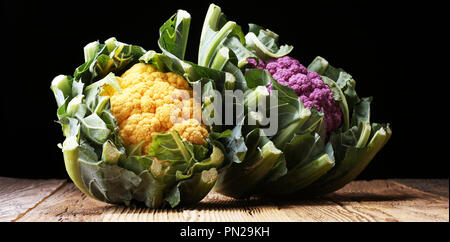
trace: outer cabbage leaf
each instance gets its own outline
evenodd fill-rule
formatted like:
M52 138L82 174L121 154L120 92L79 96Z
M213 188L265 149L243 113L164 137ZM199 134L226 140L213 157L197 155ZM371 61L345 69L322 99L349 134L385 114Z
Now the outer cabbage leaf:
M280 58L289 54L293 50L293 46L285 45L279 46L278 43L279 36L275 33L267 29L265 30L261 27L253 24L249 24L249 33L245 36L246 44L247 49L251 50L256 56L264 61L268 61L268 60L276 58Z
M330 65L327 60L326 61L323 57L317 56L311 63L308 67L308 70L316 72L321 75L329 78L334 81L341 91L345 96L347 106L348 104L347 108L351 113L353 108L360 100L355 90L356 82L352 77L352 76L340 68L336 68Z
M264 190L260 191L263 193L267 193L271 195L286 195L291 194L306 187L318 179L327 172L334 166L334 158L331 146L327 147L319 135L307 133L300 135L295 135L292 139L286 146L284 150L284 156L286 161L287 173L275 181L264 184Z
M354 125L351 129L340 133L333 134L329 139L335 153L336 161L336 166L326 174L306 189L303 193L317 195L336 191L358 176L370 162L377 153L388 141L392 133L389 124L383 125L374 123L370 125L369 115L370 111L370 104L371 98L363 98L360 103L355 106L353 115Z
M84 48L85 52L85 63L76 68L74 75L74 79L84 83L89 84L106 76L108 73L113 72L119 75L125 70L133 64L137 63L139 58L146 52L144 49L138 46L130 45L118 41L113 37L104 42L106 44L101 44L97 41L90 43Z
M73 182L81 191L90 196L99 200L110 203L122 203L128 205L132 198L132 194L131 189L136 186L141 182L141 179L132 172L113 164L109 164L103 161L99 161L94 149L85 142L79 144L76 140L75 135L67 138L62 147L64 156L65 165L68 173Z
M161 50L167 55L173 55L183 61L185 53L187 43L191 17L189 13L183 10L177 10L179 11L175 14L167 21L164 24L160 29L160 38L158 44Z
M276 148L272 141L264 142L260 136L259 129L255 129L246 135L245 142L248 147L244 160L240 163L234 163L229 167L220 173L218 182L215 187L215 190L226 195L238 198L251 196L257 186L266 176L272 169L282 154L282 151Z
M219 50L225 40L229 37L233 36L237 36L242 44L244 41L244 36L240 26L232 21L227 21L225 15L221 11L220 7L213 4L211 4L207 12L204 22L201 34L199 50L198 59L198 64L201 66L205 66L210 67L215 55Z

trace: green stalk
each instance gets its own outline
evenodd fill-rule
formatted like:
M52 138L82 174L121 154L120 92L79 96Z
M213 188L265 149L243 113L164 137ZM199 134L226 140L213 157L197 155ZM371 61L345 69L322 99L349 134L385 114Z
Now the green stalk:
M109 101L110 98L107 96L99 96L99 102L96 107L94 111L96 114L100 116L106 105Z
M307 69L311 71L317 72L319 75L323 75L328 67L329 65L328 61L323 58L319 56L317 56L311 63L308 67Z
M365 148L361 148L351 147L347 149L345 157L339 164L330 176L328 176L320 180L320 184L316 184L309 192L313 194L323 194L332 192L338 190L357 177L365 168L377 153L386 143L390 137L391 132L388 126L387 129L382 128L377 131Z
M110 53L116 48L116 44L117 40L115 37L112 37L107 40L105 42L106 47L108 51L108 53Z
M258 86L253 90L251 91L245 96L244 103L246 109L251 108L250 111L254 111L258 106L259 102L265 98L269 97L269 93L266 87L264 86Z
M102 160L112 164L117 164L117 163L119 159L122 154L110 140L107 140L103 145L102 156Z
M256 185L267 175L282 154L282 151L276 148L273 142L269 141L263 146L259 152L259 158L255 159L245 159L241 164L235 164L224 171L219 178L219 181L215 188L215 190L223 194L234 197L239 198L248 196Z
M287 174L279 179L268 188L268 193L274 195L286 195L291 194L300 190L308 186L328 172L333 167L335 163L326 153L302 166L298 166L293 169L289 170Z
M221 13L221 9L220 7L213 4L210 4L205 19L202 29L200 40L200 48L204 45L205 37L207 33L209 28L214 29L213 27L217 26L217 23L219 19ZM200 64L201 62L201 53L202 49L199 49L198 63Z
M211 69L222 70L229 59L229 49L226 47L222 47L217 53L215 56L213 61L211 65Z
M298 181L293 187L294 187L298 190L302 189L313 183L315 181L322 176L334 166L334 161L329 158L328 154L325 154L311 162L299 168L302 171L299 173L297 173L297 177Z
M177 186L170 190L167 195L166 200L171 206L172 208L176 206L181 204L186 205L196 204L206 196L214 186L216 182L218 177L218 171L214 168L208 169L210 170L205 170L200 173L195 174L192 178L185 180L179 182Z
M180 138L180 137L176 131L171 131L170 133L177 145L185 161L191 161L191 156L187 150L185 149L181 139ZM189 165L190 167L190 164Z
M69 116L73 116L78 110L79 107L82 102L84 95L81 94L71 100L68 104L67 107L67 111L66 111Z
M248 120L247 125L249 125L255 128L259 127L263 119L262 114L260 112L250 111L247 116Z
M370 137L371 131L371 126L369 122L367 121L363 123L362 127L361 134L357 143L355 146L357 148L361 148L365 147Z
M295 133L298 129L299 128L308 121L311 115L311 111L310 110L305 108L300 111L300 118L294 122L290 124L285 128L278 133L273 140L275 146L281 149L284 149L284 146L291 140Z
M72 89L71 82L68 76L64 75L57 75L53 80L51 84L51 88L54 93L56 90L57 89L61 90L64 95L65 98L70 97L72 92Z
M200 66L206 66L206 67L210 66L211 60L214 54L216 49L223 39L235 28L236 24L235 22L230 21L225 24L209 43L210 43L208 47L207 48L206 54L202 52L202 55L199 55L200 60L199 63Z
M224 86L225 90L234 90L236 85L236 79L231 73L227 72L225 74L225 81Z
M66 170L69 176L74 183L83 193L87 194L96 199L86 188L82 180L79 161L78 157L78 151L79 145L76 136L72 136L67 138L63 143L63 147L62 148Z
M84 47L84 54L85 62L87 62L94 58L96 53L100 46L100 45L99 41L95 41L88 44Z
M189 13L183 10L178 10L177 12L175 28L179 31L179 25L182 24L182 29L181 27L182 32L180 33L181 37L181 42L177 43L181 43L182 46L180 56L177 56L182 60L184 60L188 37L190 26L191 17Z

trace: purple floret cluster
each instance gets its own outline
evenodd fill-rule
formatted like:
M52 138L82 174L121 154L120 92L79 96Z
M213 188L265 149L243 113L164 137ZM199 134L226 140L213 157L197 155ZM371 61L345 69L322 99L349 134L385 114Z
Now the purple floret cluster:
M316 72L308 71L299 61L288 56L272 60L271 60L266 63L260 60L258 64L255 59L248 59L248 63L255 68L262 69L266 69L272 76L276 80L282 85L289 86L293 89L307 108L311 108L313 106L318 110L324 113L324 117L327 133L336 129L341 125L342 117L338 102L334 101L332 92L329 86L323 82L320 76ZM268 87L269 93L272 86L272 82Z

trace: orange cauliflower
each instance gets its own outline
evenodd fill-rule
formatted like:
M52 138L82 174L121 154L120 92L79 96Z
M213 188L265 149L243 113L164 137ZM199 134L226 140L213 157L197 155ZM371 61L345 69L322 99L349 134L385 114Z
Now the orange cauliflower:
M201 111L201 105L192 99L193 92L189 85L182 76L174 73L164 73L157 70L154 66L142 63L138 63L133 66L117 79L122 90L118 92L111 88L105 88L101 95L110 97L111 109L112 114L116 117L120 130L120 134L126 145L143 142L143 152L147 153L152 140L153 135L160 132L166 132L172 130L176 130L184 140L197 144L204 144L208 135L208 129L197 120L193 118L194 107Z

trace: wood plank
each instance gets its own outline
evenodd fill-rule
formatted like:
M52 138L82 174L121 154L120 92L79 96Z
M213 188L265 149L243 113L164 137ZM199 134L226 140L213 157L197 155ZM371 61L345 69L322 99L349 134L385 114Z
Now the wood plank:
M449 180L447 179L419 179L421 180L415 179L394 179L395 182L414 188L427 192L435 194L442 196L449 197Z
M65 184L52 195L43 201L16 221L21 222L30 222L34 221L51 222L56 222L69 221L73 222L82 221L99 221L102 217L102 213L109 207L115 206L95 200L80 192L76 186L72 183Z
M23 179L0 177L0 222L13 221L19 218L28 211L37 205L51 194L66 182L65 180L39 180Z
M205 199L195 206L187 207L180 209L151 209L140 207L134 207L130 208L118 207L112 208L106 212L103 221L146 221L165 222L169 221L174 222L219 222L242 221L248 222L265 221L272 221L276 222L287 221L291 221L282 210L278 209L272 201L265 199L258 199L254 198L242 200L237 200L211 191Z
M376 180L374 181L356 181L349 184L338 192L316 199L304 200L257 199L237 200L212 192L201 202L195 206L178 209L149 209L141 205L128 207L111 205L100 202L86 196L70 183L66 184L52 195L22 217L17 221L171 221L175 222L184 221L244 221L248 222L257 221L396 221L449 221L448 197L433 194L389 180Z
M391 180L376 180L372 181L354 181L342 189L326 197L343 208L354 214L356 221L385 221L389 222L398 221L418 222L423 221L449 221L449 201L448 197L440 196L409 187Z

